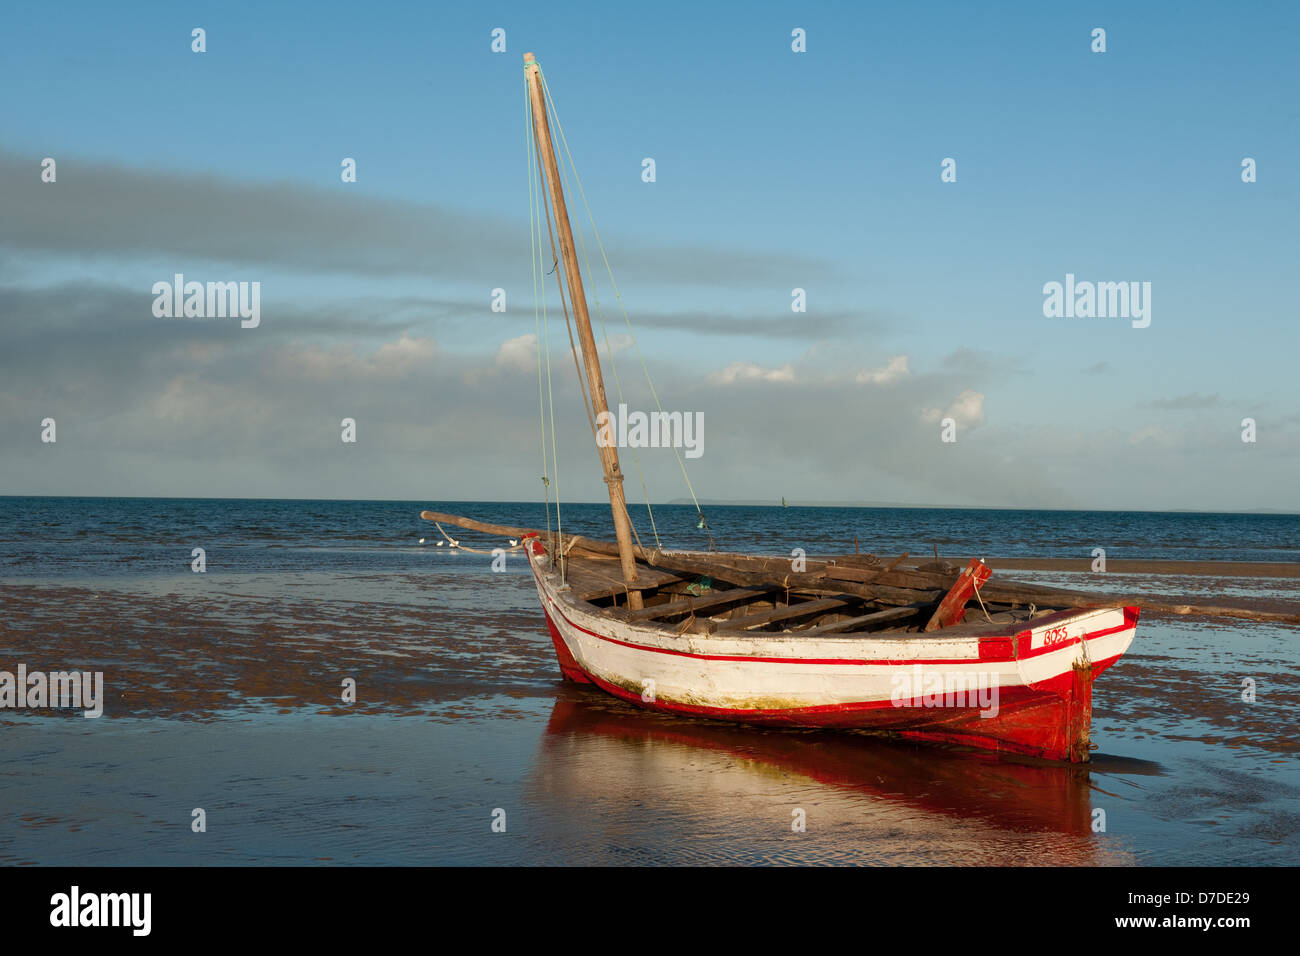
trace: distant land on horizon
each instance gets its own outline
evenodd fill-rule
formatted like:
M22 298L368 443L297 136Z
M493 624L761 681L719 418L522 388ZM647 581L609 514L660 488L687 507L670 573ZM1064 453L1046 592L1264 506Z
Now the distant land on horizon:
M786 501L787 507L846 508L876 508L932 510L1078 511L1123 511L1181 514L1262 514L1285 516L1295 516L1299 513L1278 509L1265 508L1234 511L1207 511L1196 509L1113 509L954 505L922 503L817 501ZM699 499L700 506L782 507L781 500L751 499ZM676 498L663 503L667 505L693 505L692 499Z
M788 507L816 508L1008 511L1079 512L1178 514L1223 514L1266 515L1300 517L1300 512L1266 508L1238 510L1072 508L957 505L923 503L828 501L786 501ZM471 504L496 505L541 504L540 500L509 499L491 500L424 497L420 498L324 498L302 497L148 495L49 495L0 493L0 500L26 498L63 498L75 500L161 500L204 501L273 501L380 502L438 504ZM725 499L703 498L699 500L700 507L782 507L781 499ZM694 506L690 498L676 498L671 500L651 503L652 507L669 506ZM609 506L608 500L586 501L562 501L561 506L574 505ZM644 502L629 501L629 508L644 507Z

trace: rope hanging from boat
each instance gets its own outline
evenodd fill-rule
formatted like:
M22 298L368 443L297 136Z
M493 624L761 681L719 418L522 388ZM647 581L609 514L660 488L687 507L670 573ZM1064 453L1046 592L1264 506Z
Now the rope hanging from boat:
M591 226L594 237L631 340L639 360L651 394L660 413L665 413L654 385L653 380L633 329L597 228L575 164L544 74L538 65L538 69L547 103L567 159ZM708 527L682 457L675 445L672 449L699 517L699 528L708 532ZM606 345L621 400L622 396L616 363L603 318L603 313L593 287L593 296L597 309L597 314L606 338ZM655 519L646 493L646 506L653 527ZM710 548L714 547L712 536L709 532ZM634 451L634 457L639 471L640 467ZM586 257L584 244L583 251L584 261ZM578 236L581 242L581 229ZM657 528L655 534L658 543Z
M1018 675L1023 685L1033 690L1038 690L1039 686L1028 680L1024 673L1021 663L1019 651L1019 642L1018 637L1013 636L1011 642L1012 654ZM1032 622L1035 613L1037 609L1035 604L1031 603L1029 606L1029 622Z
M462 544L459 540L454 538L445 531L439 522L435 521L433 522L439 531L450 544L452 549L464 551L479 554L490 554L494 555L499 550L508 553L521 550L525 547L522 543L514 543L508 548L503 548L488 550L480 549Z
M979 592L978 574L972 574L971 579L975 594L986 619L989 624L993 623L985 605Z

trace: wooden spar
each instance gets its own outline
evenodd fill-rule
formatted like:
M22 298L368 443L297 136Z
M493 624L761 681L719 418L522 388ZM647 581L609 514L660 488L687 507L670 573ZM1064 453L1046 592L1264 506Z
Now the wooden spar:
M964 617L966 605L979 586L984 584L992 573L991 569L979 559L972 559L945 596L924 629L925 633L960 623Z
M462 516L425 510L421 512L421 519L442 524L448 524L470 530L518 539L528 535L537 535L545 538L545 533L536 529L483 522Z
M554 210L566 278L581 345L591 399L597 426L609 421L609 412L596 344L592 330L569 219L561 185L559 170L550 133L544 92L539 68L532 53L524 53L525 71L530 91L534 132ZM597 445L609 494L621 566L628 593L629 608L636 610L643 606L641 594L636 588L637 572L631 532L617 451L612 443L602 443L597 437Z
M874 571L808 560L809 573L794 574L776 569L789 566L789 558L769 559L727 554L681 556L675 553L633 548L634 556L647 563L688 573L713 575L743 587L829 586L889 604L902 605L940 599L953 584L956 576L893 568ZM1189 616L1221 617L1298 626L1300 614L1216 605L1189 605L1155 601L1145 596L1081 592L1016 582L998 582L995 577L979 587L985 601L1044 607L1088 607L1108 605L1139 605L1147 612ZM545 530L493 524L453 514L425 511L420 514L423 519L485 533L514 538L532 534L547 542ZM565 550L618 557L620 551L614 543L578 536L564 538Z
M633 556L651 566L701 576L713 576L741 587L825 587L829 582L835 591L893 604L907 604L919 600L938 600L952 581L946 580L932 588L884 587L874 584L869 586L855 581L829 581L823 572L801 573L766 570L749 571L718 559L718 555L659 551L634 547ZM546 533L540 530L492 524L458 516L425 510L420 514L423 519L488 533L516 537L533 534L547 542ZM566 551L615 556L619 554L618 546L610 542L578 536L565 536L563 545ZM781 565L789 567L789 559L783 559ZM738 559L744 564L743 556L727 556Z

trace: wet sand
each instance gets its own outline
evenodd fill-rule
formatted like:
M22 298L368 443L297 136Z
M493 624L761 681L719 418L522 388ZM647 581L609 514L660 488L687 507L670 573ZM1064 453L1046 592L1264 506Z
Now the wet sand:
M163 717L211 721L231 712L272 710L276 712L442 714L447 703L487 696L514 698L547 697L556 674L554 655L528 577L492 575L493 590L484 595L454 579L433 590L426 575L331 576L337 586L313 586L299 598L292 587L233 579L231 587L140 588L119 583L90 588L53 585L0 585L5 617L0 623L0 670L14 671L21 661L30 670L103 670L107 717ZM1115 562L1104 576L1061 567L1071 562L1033 561L1035 572L1059 572L1043 583L1197 601L1230 591L1234 603L1267 606L1300 606L1300 575L1283 579L1292 593L1253 593L1241 583L1268 584L1247 575L1242 581L1203 561L1187 578L1153 569L1180 562ZM342 701L344 678L356 680L356 702ZM1170 660L1162 674L1173 679L1181 670ZM370 583L386 589L356 600ZM1153 681L1137 682L1132 693L1140 697ZM512 607L491 600L507 589ZM1022 580L1044 581L1045 574L1020 574ZM1189 684L1200 670L1182 669ZM1118 565L1142 564L1140 574ZM1197 618L1168 617L1182 625ZM1268 740L1267 728L1258 727L1259 739ZM1144 623L1163 617L1144 614Z
M1300 614L1300 566L1277 563L1137 560L1107 560L1105 572L1092 572L1092 560L1003 558L986 562L995 570L993 580L1019 581L1132 599L1141 607L1144 596L1152 605L1195 606L1227 606L1253 612L1290 615ZM1143 619L1208 619L1194 614L1173 616L1158 610L1145 610Z
M1119 573L1135 575L1180 575L1208 576L1224 580L1267 578L1300 579L1300 564L1276 562L1243 562L1167 560L1115 559L1107 558L1106 563L1107 573ZM1025 558L993 558L985 562L997 572L1022 570L1067 572L1092 574L1093 559Z
M553 680L553 654L548 643L519 640L520 635L546 635L537 613L495 609L489 617L474 609L454 607L445 595L427 597L423 603L262 596L257 594L198 595L191 593L141 594L127 590L49 586L0 586L6 620L0 626L0 670L14 671L20 661L30 670L103 670L105 677L105 716L213 720L231 712L269 709L278 712L433 714L449 703L492 694L513 698L537 695ZM356 702L343 703L343 679L356 680Z

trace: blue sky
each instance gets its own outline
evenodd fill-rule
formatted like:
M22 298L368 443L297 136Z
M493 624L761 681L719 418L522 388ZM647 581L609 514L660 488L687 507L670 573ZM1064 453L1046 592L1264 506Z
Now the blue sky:
M521 54L531 49L541 62L629 308L649 321L637 332L651 362L716 424L713 497L773 498L752 475L766 469L799 498L1005 505L1299 509L1295 310L1298 9L1292 4L905 4L876 9L854 4L525 4L466 9L441 5L317 3L308 7L226 3L5 7L0 147L13 169L58 157L61 189L84 166L128 170L140 192L113 214L142 233L129 252L106 227L98 245L18 228L0 235L0 284L54 295L76 282L136 291L184 269L261 279L268 303L292 303L305 316L338 301L370 301L358 325L304 326L283 341L284 362L303 349L371 356L385 345L366 319L432 344L443 378L490 368L503 342L530 332ZM202 248L202 233L240 225L168 217L148 199L151 176L200 192L205 181L249 195L345 190L349 202L435 211L469 233L518 238L516 246L485 239L471 265L368 267L276 256L295 236L249 222L268 258ZM141 469L118 456L124 441L90 446L80 469L28 457L28 407L7 409L7 491L121 492L87 484L85 461L124 481ZM1082 279L1152 282L1152 326L1134 330L1122 319L1045 319L1041 286L1070 272ZM175 484L228 494L333 492L286 465L245 481L211 470L201 451L152 460L153 494ZM888 449L898 465L819 454L775 433L764 448L737 435L800 404L828 408L826 439ZM497 477L512 461L465 439L465 478L446 477L446 497L530 497L532 485ZM451 309L437 318L395 310L393 300L485 301L494 285L510 291L512 315ZM344 469L337 485L349 497L422 492L375 476L398 466L376 459ZM938 447L926 412L946 409L967 390L981 398L955 449ZM907 355L909 379L865 394L853 377ZM754 370L753 394L733 402L717 373L736 362ZM219 372L181 368L179 357L158 386L213 387ZM414 432L385 445L407 472L430 450ZM387 236L360 235L377 257L425 234L389 226ZM699 313L734 319L720 328L654 320ZM136 437L153 432L136 395L137 418L113 425ZM750 334L746 321L788 319L785 334ZM926 446L879 432L911 425L930 432ZM791 365L796 398L761 377ZM933 481L925 475L977 469L986 481ZM1242 447L1239 421L1258 418L1259 445ZM342 156L358 159L358 183L339 183ZM241 391L273 397L275 386L250 374ZM807 289L808 314L789 314L791 288ZM693 249L717 255L718 269L690 269ZM190 52L190 29L207 30L207 53ZM943 158L957 160L957 183L939 182ZM1240 181L1244 156L1258 161L1258 182ZM807 53L790 51L792 28L807 30ZM1106 53L1090 51L1092 28L1106 29ZM489 50L494 27L506 29L506 53ZM657 182L641 182L642 158L656 160ZM57 379L66 362L52 355L44 377ZM186 237L188 253L178 256L167 232ZM1024 488L1006 477L1041 470ZM653 497L680 497L679 481ZM461 399L486 406L467 384ZM377 383L393 379L371 361Z

